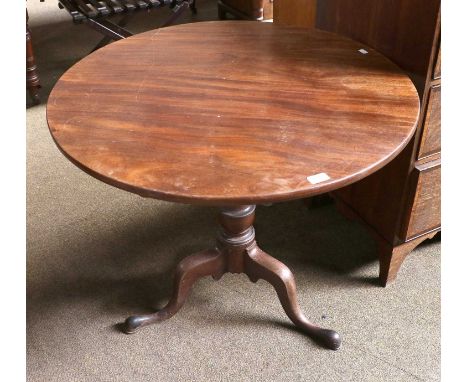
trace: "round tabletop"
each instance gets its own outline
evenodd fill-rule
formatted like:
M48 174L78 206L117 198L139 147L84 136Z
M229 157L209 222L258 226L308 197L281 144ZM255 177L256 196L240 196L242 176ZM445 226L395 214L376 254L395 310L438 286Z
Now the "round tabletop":
M64 155L86 172L109 184L144 196L173 201L216 205L253 204L295 199L330 191L352 183L381 168L399 153L410 140L415 130L419 112L419 98L411 81L397 66L376 51L352 40L327 32L246 21L221 21L184 24L143 33L111 44L89 55L69 69L55 85L47 105L47 119L52 136Z

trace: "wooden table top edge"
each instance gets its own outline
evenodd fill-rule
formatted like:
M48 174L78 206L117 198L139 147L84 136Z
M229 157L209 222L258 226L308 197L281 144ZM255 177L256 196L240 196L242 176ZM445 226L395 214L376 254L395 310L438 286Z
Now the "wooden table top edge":
M190 204L213 206L227 206L284 202L315 196L350 185L381 169L399 154L410 141L415 133L421 109L418 97L418 111L410 132L397 148L385 157L369 166L347 176L317 184L293 191L279 192L272 194L264 194L258 197L241 196L231 197L211 195L195 195L189 192L185 195L169 193L154 189L144 188L120 181L114 178L106 176L84 165L77 159L64 150L54 136L48 118L47 120L49 131L55 144L61 153L76 166L88 174L105 183L118 188L138 195L142 197L153 198L166 201ZM397 68L406 76L405 72L401 69L391 60L374 49L345 36L338 35L344 40L348 40L378 54L385 60ZM126 39L117 41L94 52L80 60L80 62L111 47L114 48L119 44L125 43ZM210 24L220 23L220 21L206 21L194 23L174 25L163 29L167 31L168 29L187 27L187 25ZM268 23L267 25L277 28L301 31L316 30L312 28L284 26ZM257 21L235 20L227 20L221 22L234 24L247 23L258 23ZM128 39L140 39L144 36L156 32L153 30L134 35ZM411 78L407 76L407 80L412 83L413 91L417 96L417 91ZM321 33L335 36L338 34L327 31L317 30ZM65 76L72 69L74 65L64 72L61 77ZM46 116L49 109L49 102L46 104ZM54 89L52 89L49 98L53 93Z
M377 171L393 160L406 146L412 138L417 128L417 123L415 123L412 134L402 143L398 149L385 158L371 166L346 177L316 185L307 189L298 190L294 192L277 193L256 198L246 197L233 197L227 198L214 196L210 197L203 196L197 197L192 194L185 196L171 194L151 189L143 189L127 183L121 182L113 178L108 177L85 166L62 149L60 145L56 142L55 137L51 134L53 140L59 150L69 161L92 177L109 185L145 198L151 198L170 202L218 207L225 206L250 205L255 205L265 203L275 203L286 202L316 196L345 187L354 183Z

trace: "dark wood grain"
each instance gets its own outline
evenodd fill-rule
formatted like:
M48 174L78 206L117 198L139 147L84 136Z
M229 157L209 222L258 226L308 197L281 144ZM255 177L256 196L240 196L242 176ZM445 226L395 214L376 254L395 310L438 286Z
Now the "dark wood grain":
M173 293L167 305L162 309L154 313L144 315L132 316L127 318L124 329L127 334L133 334L138 328L166 320L170 318L179 311L184 304L195 282L204 277L211 276L217 280L225 273L225 260L220 251L216 249L209 249L189 256L182 260L178 265L175 272Z
M419 102L413 83L392 63L369 47L366 55L358 51L363 45L327 32L277 26L267 23L230 21L197 23L166 28L137 35L110 45L88 56L73 67L58 81L49 98L46 114L52 136L65 155L85 171L110 184L145 196L175 201L216 205L235 204L253 204L293 199L323 193L357 181L385 165L403 149L414 133L419 111ZM325 172L331 179L312 185L306 177ZM266 48L259 52L258 44Z
M374 47L405 69L425 78L430 60L430 56L433 40L427 36L434 37L437 17L441 0L317 0L317 13L316 26L321 29L333 31L345 35Z
M440 154L440 125L437 120L440 113L440 105L437 98L441 79L434 79L440 72L440 10L440 0L317 0L316 19L316 27L348 36L371 46L389 57L411 76L418 89L421 100L421 117L414 137L405 150L398 155L394 160L380 170L360 181L334 192L334 197L363 221L380 243L384 239L387 244L378 246L386 249L381 256L381 278L390 277L383 284L393 280L399 267L392 265L390 273L387 264L395 264L402 260L415 246L410 242L421 243L420 237L430 237L434 229L432 222L439 220L437 205L441 202L434 197L426 207L428 212L435 215L425 217L426 226L419 225L416 236L407 237L408 223L417 210L413 210L414 199L421 192L428 195L433 190L437 190L441 185L425 181L425 186L416 193L415 168L430 160L436 160Z
M440 228L441 222L441 159L422 164L416 166L411 177L411 181L413 184L410 189L414 190L414 197L410 198L412 202L408 208L411 212L408 216L407 224L403 224L403 232L402 236L407 240L415 236L419 236L428 230L432 230L435 228Z
M428 104L427 106L423 129L421 136L420 146L418 155L418 159L426 157L435 153L440 152L441 146L441 87L439 84L438 86L434 86L429 89Z
M356 183L333 192L333 196L339 199L358 214L364 222L390 243L394 244L397 240L395 237L398 224L397 223L402 213L402 206L403 202L406 198L406 193L407 173L409 169L414 143L414 138L407 147L393 160L383 168L360 181Z
M425 240L433 238L438 233L439 229L434 229L424 234L413 239L398 245L390 245L387 241L377 237L378 252L379 254L379 263L380 267L379 272L379 281L382 286L386 286L393 281L394 281L403 262L410 252Z

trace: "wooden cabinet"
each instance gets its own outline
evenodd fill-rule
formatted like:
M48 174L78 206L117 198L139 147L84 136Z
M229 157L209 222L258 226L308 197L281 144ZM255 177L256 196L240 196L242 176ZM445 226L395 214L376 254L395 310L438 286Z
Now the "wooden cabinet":
M359 220L367 226L377 241L380 263L380 278L382 286L394 280L405 257L418 245L426 239L432 237L441 229L440 208L440 187L441 171L440 160L441 140L440 103L441 89L440 0L314 0L315 27L348 36L383 53L407 72L415 84L421 99L421 112L417 130L413 140L398 157L376 173L350 186L332 193L340 211ZM284 24L295 18L290 13L302 14L302 7L294 7L295 0L275 0L275 21ZM289 6L287 15L281 15L281 8ZM301 24L292 22L293 26Z
M273 19L273 0L218 0L218 14L220 19L226 19L226 13L229 13L239 18L244 19L256 20Z

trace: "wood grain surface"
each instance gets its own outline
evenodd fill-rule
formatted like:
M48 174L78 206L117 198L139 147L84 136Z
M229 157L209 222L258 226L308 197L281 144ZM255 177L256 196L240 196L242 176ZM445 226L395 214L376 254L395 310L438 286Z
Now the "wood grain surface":
M364 42L378 50L413 75L425 77L430 60L430 56L433 39L426 36L434 36L436 25L433 21L437 19L440 6L440 0L316 0L317 4L315 27L348 36L358 41Z
M428 101L420 144L418 155L418 160L434 154L440 152L441 148L441 85L437 85L429 87L428 92Z
M222 21L179 25L140 34L111 44L89 55L67 71L57 83L49 97L47 115L50 131L60 150L80 168L104 182L144 196L173 201L216 205L253 204L294 199L327 192L352 183L381 168L401 151L413 136L419 112L419 100L412 82L391 62L375 51L351 40L327 32L246 21ZM326 173L329 179L313 184L307 177ZM359 53L364 47L369 54Z

